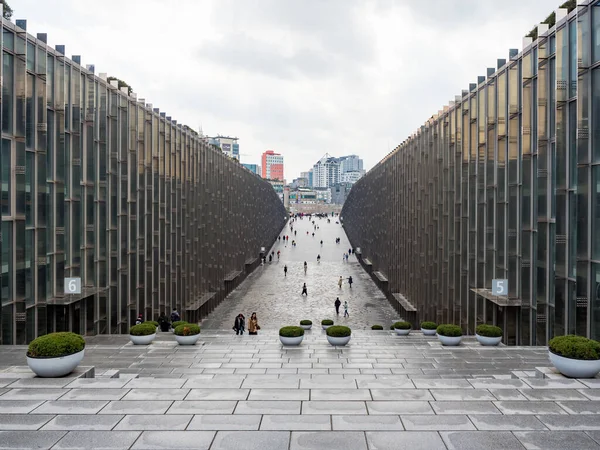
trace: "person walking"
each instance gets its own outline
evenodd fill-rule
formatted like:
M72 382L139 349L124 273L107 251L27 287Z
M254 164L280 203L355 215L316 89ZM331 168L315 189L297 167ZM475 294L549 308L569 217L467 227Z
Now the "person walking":
M304 261L304 272L306 275L307 271L307 263L308 262Z
M245 325L245 317L240 313L235 319L233 328L236 332L236 335L242 335L244 331Z
M351 289L353 281L352 276L349 276L348 279L348 283Z
M286 264L284 267L284 277L288 277L287 276L288 269Z
M302 288L302 292L301 295L306 295L307 297L307 288L306 283L304 283Z
M341 303L339 297L337 297L334 304L335 306L336 311L336 315L339 315L339 310Z
M248 327L249 335L257 335L257 331L260 330L260 326L258 324L256 312L253 312L249 320Z
M277 258L279 262L280 259L280 252L278 249L277 254Z
M138 325L144 322L142 314L140 313L137 318L135 322L135 325Z
M338 281L338 285L341 290L342 286L343 281L342 276L340 276Z
M348 305L349 306L347 301L345 301L344 304L344 317L349 317L348 309Z

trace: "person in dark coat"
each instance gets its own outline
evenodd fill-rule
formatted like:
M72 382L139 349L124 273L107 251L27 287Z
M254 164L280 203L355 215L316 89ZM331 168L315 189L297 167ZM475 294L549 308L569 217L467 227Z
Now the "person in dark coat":
M236 335L241 335L244 333L245 325L245 317L240 313L235 319L233 329L236 331Z
M140 313L137 318L135 323L136 325L140 324L144 322L142 314Z
M339 310L341 303L340 298L339 300L339 296L334 303L336 311L336 314L339 315Z
M307 295L307 288L306 283L304 283L302 288L302 292L301 295Z
M167 318L164 312L159 316L158 321L160 328L162 332L168 332L170 329L171 324L170 323Z

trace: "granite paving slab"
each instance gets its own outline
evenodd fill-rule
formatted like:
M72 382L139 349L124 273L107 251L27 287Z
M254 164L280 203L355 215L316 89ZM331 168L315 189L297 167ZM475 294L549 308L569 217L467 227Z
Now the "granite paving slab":
M561 415L538 415L537 417L549 430L566 431L575 431L580 430L587 431L600 430L600 421L597 414L589 415L585 415L569 415L565 416Z
M20 431L0 431L0 448L5 449L19 449L19 450L36 448L37 449L49 449L67 433L62 431Z
M132 450L169 449L184 449L207 450L209 449L216 433L212 431L143 431L135 443L131 448Z
M288 449L290 444L290 431L218 431L209 450L277 450Z
M57 400L59 401L46 401L30 413L33 414L96 414L110 402L107 401L98 401L94 400L86 401L81 401L67 400L63 401Z
M89 431L112 430L124 416L122 415L61 415L56 416L51 420L43 426L42 430L54 430L77 431ZM27 417L37 417L37 415L30 415ZM49 417L47 416L39 416L42 417Z
M490 415L482 414L469 415L470 420L478 430L487 431L505 431L528 430L546 430L546 427L537 417L529 415L500 415L494 414Z
M346 390L334 389L310 389L310 400L314 401L349 400L357 400L361 401L372 400L371 392L367 389L350 389ZM302 400L309 400L308 398Z
M246 400L250 392L250 389L190 389L188 394L185 398L186 401L193 400Z
M429 402L424 401L367 401L366 404L369 415L390 414L434 414Z
M304 389L251 389L247 400L252 401L261 400L274 401L296 401L309 400L311 395L311 391ZM243 401L247 399L239 399Z
M186 430L254 430L258 430L262 419L262 415L226 415L224 414L210 415L199 414L194 416L190 423L189 423Z
M365 432L369 450L396 450L400 449L423 450L446 450L444 443L438 433L427 431L410 431L400 432L390 431L380 432Z
M600 414L600 401L559 401L556 403L570 414Z
M454 430L475 430L475 427L466 415L434 415L402 414L400 417L406 430L411 431L431 431Z
M582 432L552 431L516 431L513 433L526 449L563 450L600 450L600 445L587 435Z
M20 389L11 389L0 397L3 401L14 400L57 400L69 391L65 389L39 388L22 388Z
M114 450L129 449L140 435L140 432L130 431L69 431L51 450L99 449ZM47 431L44 433L63 433L57 432Z
M68 400L121 400L129 391L129 389L121 389L107 388L105 389L75 389L65 390L66 393L60 398L61 401Z
M504 415L517 414L543 414L545 415L554 414L564 415L568 413L556 403L549 401L495 401L494 404Z
M126 415L123 418L114 429L117 430L159 430L174 431L186 429L193 416L191 414L187 415L159 415L138 414L134 415Z
M335 431L329 432L292 432L289 450L321 450L325 449L332 450L367 450L367 445L364 433L360 432L348 431L341 432Z
M168 410L167 414L194 414L198 413L205 414L232 414L237 404L237 401L174 401Z
M346 415L364 415L368 414L365 402L359 401L329 401L325 402L321 401L304 401L302 404L302 414L338 414L342 412Z
M430 392L437 401L451 400L460 401L494 400L497 400L487 389L450 389L446 390L442 389L431 389Z
M367 415L332 415L331 417L332 427L334 431L362 431L393 430L404 430L402 423L397 415L379 415L375 416Z
M331 419L329 415L294 415L282 414L276 415L264 414L260 426L260 430L307 431L312 430L319 431L327 431L331 430Z
M52 415L39 415L17 414L2 414L0 417L0 430L5 431L32 430L38 430L56 416Z
M0 399L0 414L26 414L30 412L41 405L44 401L26 400L19 400L5 401Z
M448 450L523 450L523 446L517 438L509 431L442 431L440 434Z
M170 408L173 403L172 401L122 401L117 401L104 402L108 403L100 412L100 414L164 414Z
M234 414L300 414L302 401L238 401Z
M491 401L471 401L467 402L455 401L437 401L430 403L436 415L437 414L456 414L461 415L468 414L466 415L475 414L502 414Z

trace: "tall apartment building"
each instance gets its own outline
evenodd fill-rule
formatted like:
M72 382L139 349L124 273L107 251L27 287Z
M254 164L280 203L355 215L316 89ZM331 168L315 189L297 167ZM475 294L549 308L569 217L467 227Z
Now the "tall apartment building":
M276 153L272 150L266 150L262 155L262 177L266 179L273 180L277 180L284 181L284 158L282 154Z
M339 163L338 159L327 154L325 154L313 167L313 182L312 187L317 188L327 188L339 182Z
M207 137L209 143L216 146L220 148L223 153L230 157L239 160L240 159L238 138L218 135L214 137Z
M537 26L537 39L525 38L522 51L510 50L508 59L502 59L443 107L389 154L352 188L342 212L349 238L372 263L372 268L387 275L390 297L403 308L402 314L422 320L459 324L470 335L481 322L499 324L504 330L504 343L522 345L545 345L554 335L577 334L600 340L600 1L580 0L569 14L566 9L555 10L556 23L550 30L546 24ZM492 279L507 280L507 295L495 295L492 290Z

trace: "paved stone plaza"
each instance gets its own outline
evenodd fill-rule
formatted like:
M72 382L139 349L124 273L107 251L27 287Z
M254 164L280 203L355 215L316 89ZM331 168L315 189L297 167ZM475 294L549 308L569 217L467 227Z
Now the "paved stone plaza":
M345 450L422 449L600 449L600 379L570 380L550 372L546 349L515 347L482 348L470 337L458 348L441 347L437 340L417 333L401 338L389 332L356 331L348 347L332 348L319 328L308 331L301 347L281 347L275 331L267 331L257 336L235 336L228 332L206 331L197 346L188 347L177 346L171 334L162 332L151 346L132 346L125 336L89 338L83 365L96 367L96 379L36 379L25 369L25 347L2 347L0 375L0 448L44 448L63 449L86 448L135 449L172 448L258 450L341 449Z
M287 225L282 233L290 236L287 244L277 241L271 250L281 252L281 258L258 268L223 302L202 323L202 329L231 329L236 315L240 312L249 319L251 312L257 312L261 329L278 329L282 326L296 324L303 319L309 319L316 323L328 318L354 329L369 329L372 324L388 325L400 319L392 307L357 261L355 256L350 256L346 263L341 256L351 248L342 226L336 223L337 217L328 224L326 219L314 219L319 228L315 231L309 219L298 220L293 224L296 236ZM335 316L334 302L337 297L349 303L349 318L343 318L343 307L339 317ZM301 295L303 282L307 284L308 296ZM354 282L351 289L347 281L348 276L352 276ZM344 281L341 290L337 283L340 275ZM307 274L303 269L304 260L308 265ZM284 265L288 265L288 274L284 276ZM322 262L317 263L317 257L320 253ZM291 246L294 239L298 242L296 247ZM339 244L334 243L338 237L342 240Z
M273 248L282 250L282 260L258 269L202 324L202 337L196 346L177 346L172 333L160 333L150 346L132 346L127 336L89 336L81 373L95 378L70 377L58 379L36 379L26 366L25 346L0 346L0 449L123 449L298 450L495 449L600 449L600 379L572 380L555 373L548 360L546 347L482 347L471 337L466 337L460 347L442 347L435 337L426 337L417 331L406 337L395 336L392 332L363 330L374 323L389 325L398 316L353 258L346 264L341 255L349 246L340 226L321 221L316 237L306 236L307 222L300 222L297 248L278 244ZM300 347L282 347L276 332L281 325L294 324L306 317L316 323ZM318 323L325 317L352 326L354 336L347 347L331 347ZM257 310L262 328L258 336L235 336L231 329L234 314L240 311L246 314ZM351 304L350 319L334 317L333 301L337 295ZM356 284L339 289L335 280L352 275ZM309 298L301 298L299 289L305 279L309 288ZM304 259L310 262L306 277L302 268ZM288 278L283 278L283 264L289 264ZM319 250L324 261L319 265L314 261ZM339 235L343 243L334 244ZM326 242L320 250L320 238Z

